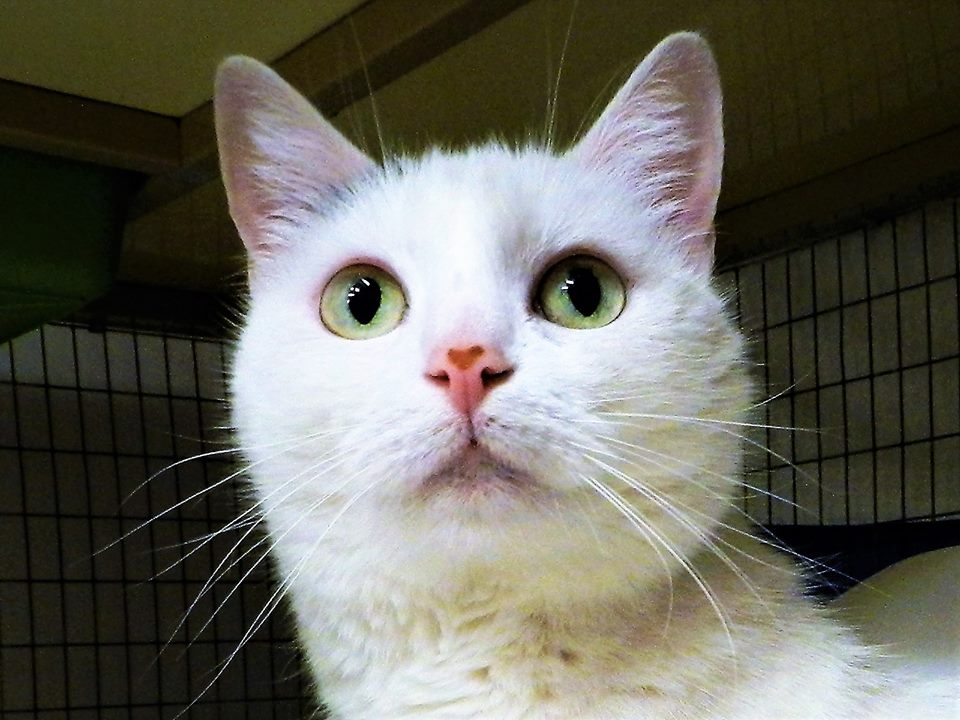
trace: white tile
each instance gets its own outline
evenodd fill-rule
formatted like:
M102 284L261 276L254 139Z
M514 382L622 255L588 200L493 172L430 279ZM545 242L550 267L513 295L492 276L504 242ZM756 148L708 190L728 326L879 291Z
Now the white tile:
M904 450L904 468L906 491L905 501L907 518L916 518L929 516L932 512L932 488L930 480L932 471L931 462L931 450L929 441L906 446Z
M58 543L59 535L59 527L56 519L52 517L28 517L26 524L29 543L29 558L31 577L36 580L59 580L61 576L60 569L60 559Z
M786 260L785 256L778 256L764 262L764 274L765 288L764 299L766 307L766 325L775 325L789 320L787 275Z
M872 448L872 440L873 420L871 410L871 387L869 378L848 383L845 387L846 405L846 443L848 452L857 452Z
M795 499L793 489L793 477L792 468L786 467L775 470L771 473L771 523L777 525L794 525L794 509Z
M764 312L763 285L761 273L761 267L758 263L740 268L739 273L740 282L739 289L741 320L744 327L752 331L762 328L764 319Z
M224 384L224 371L222 359L222 350L221 343L212 341L196 341L199 386L199 394L201 398L215 400L219 400L225 397Z
M164 397L143 397L142 402L144 417L144 425L146 433L146 453L150 456L171 456L173 452L172 426L168 399Z
M905 287L922 283L925 279L924 269L925 261L925 254L922 211L918 210L898 217L896 223L896 241L897 259L900 287Z
M926 225L927 255L930 277L934 279L949 276L957 271L957 236L954 224L954 199L929 203L924 209Z
M73 581L91 580L93 569L93 554L94 550L91 546L90 539L91 530L89 517L63 517L59 522L61 533L63 538L64 578ZM65 587L83 586L84 583L74 582Z
M65 640L63 630L62 586L54 583L34 583L31 589L31 611L33 618L34 639L37 645L54 644L62 644Z
M65 650L61 647L37 647L34 652L36 675L38 709L52 708L57 709L62 709L66 702L66 679L62 670L65 663Z
M790 253L789 258L789 279L791 316L795 318L807 315L813 312L814 301L813 292L813 268L812 251L809 247Z
M49 401L53 447L58 450L81 450L83 446L81 436L79 399L75 390L50 389L49 394Z
M795 510L798 524L818 524L820 516L820 483L819 474L820 470L819 463L814 462L803 464L798 466L796 474L797 491L795 501L797 506Z
M910 370L904 371L902 375L904 406L904 437L907 442L929 438L931 430L930 425L931 403L929 389L929 368L921 367Z
M837 307L840 301L840 280L837 241L831 240L819 243L814 246L815 277L816 291L815 296L817 309L822 312Z
M818 442L819 436L816 399L816 392L804 392L795 396L793 424L796 429L793 434L795 447L795 461L800 462L815 460L818 456Z
M907 366L925 362L929 360L928 336L929 320L927 306L927 287L920 287L905 291L900 294L900 325L903 329L901 354L903 363Z
M44 383L46 378L43 360L43 355L41 341L41 328L15 338L11 343L13 359L13 372L17 381L21 383Z
M793 380L791 373L791 353L789 329L785 325L768 331L766 342L766 354L767 390L771 395L780 393L792 386Z
M194 400L175 399L171 401L172 410L173 434L176 454L182 457L191 456L200 452L201 432L198 402Z
M4 684L4 702L6 708L32 708L34 704L34 683L33 648L9 647L0 654L0 676L7 678L21 678L22 682L8 682Z
M840 311L834 310L819 316L816 323L817 339L817 356L819 381L821 385L842 381L843 376L840 358L842 349L840 329Z
M875 490L875 479L872 453L860 453L850 456L848 466L848 476L850 524L863 524L875 522L874 502Z
M39 513L52 514L56 512L56 487L54 475L52 455L48 452L40 451L23 451L21 457L25 507L28 513Z
M949 279L936 282L929 286L930 318L930 340L932 348L932 360L956 355L960 349L960 322L958 322L958 308L957 285L956 279Z
M12 381L12 352L11 345L8 341L7 343L0 343L0 383Z
M85 451L90 452L112 452L113 445L110 398L107 393L98 391L82 391L79 398Z
M840 263L842 299L845 304L865 299L868 295L866 268L865 244L864 235L860 230L840 237Z
M95 707L97 702L97 694L96 690L97 678L94 672L96 665L96 648L88 646L67 646L67 659L70 676L70 695L72 703L79 707ZM74 715L80 717L81 711L71 710L71 720Z
M812 317L792 323L791 329L792 341L793 382L796 390L800 391L814 388L817 383L816 370L816 359L815 326Z
M835 386L819 390L821 426L821 440L824 456L838 455L844 452L845 446L845 433L843 396L841 387Z
M952 437L936 441L934 445L934 488L935 512L939 514L955 514L960 512L960 438Z
M960 361L955 359L936 363L931 367L933 394L932 400L933 428L933 434L939 436L952 433L960 433ZM960 475L956 481L960 484Z
M107 376L110 387L116 391L136 392L138 388L137 373L137 365L134 341L133 337L128 333L115 332L111 331L106 333L106 360L108 372Z
M0 524L0 540L4 549L0 556L0 580L9 581L26 580L29 559L27 555L26 532L26 518L6 518Z
M869 337L869 310L866 303L859 304L843 308L842 313L842 338L843 372L846 380L867 377L870 373L870 351L871 345Z
M156 665L157 651L155 645L134 645L129 648L131 674L136 680L136 692L138 701L150 704L159 702L159 679ZM152 614L141 617L153 618ZM241 717L241 715L223 717ZM146 625L149 623L142 623L139 625ZM191 663L193 655L191 650Z
M899 320L897 314L897 301L895 296L891 295L871 302L870 322L873 368L876 373L892 370L899 367L898 334Z
M833 459L825 461L822 465L821 487L823 494L822 523L829 525L841 525L846 524L846 471L843 459Z
M124 706L130 703L128 688L128 673L126 648L119 646L98 646L98 661L100 672L99 683L101 703L107 706ZM114 619L122 619L123 615L118 610L122 605L114 605ZM129 710L124 710L122 716L129 717ZM104 607L101 602L100 608Z
M107 389L106 356L105 337L103 333L96 333L78 327L76 331L76 340L80 386L84 388L99 389Z
M896 272L895 249L892 223L883 223L869 229L867 243L869 282L870 295L874 296L896 290Z
M93 533L93 544L95 549L94 562L94 571L98 587L106 587L104 581L119 580L123 577L122 562L123 554L127 548L124 541L117 542L122 536L121 523L116 520L104 520L94 518L91 522ZM117 602L112 606L117 609L123 608L122 602ZM100 602L99 607L104 607Z
M168 394L167 362L164 350L164 338L152 335L138 335L136 339L140 385L143 393Z
M874 380L873 392L874 402L874 423L878 446L886 446L896 444L902 440L900 380L899 372L877 376Z
M75 388L77 381L77 372L73 341L73 332L70 326L53 324L44 326L42 330L42 338L46 365L47 383Z
M157 610L158 614L158 625L161 638L171 638L175 641L187 641L186 627L182 626L177 630L186 608L185 601L185 589L178 583L159 582L154 584Z
M192 341L180 338L170 338L166 340L169 370L170 392L174 395L188 397L196 397L198 391L197 386L196 369L192 345Z
M789 428L793 426L793 420L791 412L791 401L789 396L781 396L767 403L767 423L775 428ZM778 464L784 461L777 458L784 458L789 462L792 454L792 435L791 431L770 428L768 432L767 446L772 453L772 462Z
M142 411L140 401L136 395L114 394L111 398L111 402L113 425L112 431L115 436L116 452L130 454L140 454L144 452L144 431L141 415Z
M149 583L139 583L128 589L126 596L128 611L132 617L139 618L140 622L132 623L129 628L128 640L131 644L138 643L153 643L159 641L164 642L167 638L160 635L159 630L154 621L156 613L155 599L155 587Z
M877 521L887 521L903 519L902 497L902 473L901 448L892 448L877 452L875 469L876 475L877 499Z
M21 513L23 509L22 484L21 482L19 454L16 450L0 449L0 508L9 513Z
M117 496L117 485L115 463L114 458L103 455L88 455L87 460L87 469L89 481L89 495L93 514L103 516L115 516L119 509L119 500Z
M53 454L53 462L57 483L57 490L60 513L66 515L83 515L87 513L89 507L87 494L89 483L85 470L83 453L59 452Z
M3 608L4 612L0 619L0 630L6 646L19 645L27 645L31 643L32 605L30 595L31 588L26 582L16 581L5 581L0 584L0 604Z
M12 448L17 447L17 415L15 403L15 391L13 385L0 383L0 447Z
M140 457L121 457L117 460L115 473L112 478L111 498L115 503L113 513L122 511L125 516L140 517L147 517L149 513L149 493L145 484L149 476L144 458Z

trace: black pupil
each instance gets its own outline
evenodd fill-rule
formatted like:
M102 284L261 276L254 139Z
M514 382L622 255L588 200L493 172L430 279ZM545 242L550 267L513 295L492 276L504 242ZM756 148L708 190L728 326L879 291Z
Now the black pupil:
M360 277L350 287L347 293L347 305L350 312L359 324L367 325L374 319L381 305L381 288L375 279L367 277Z
M584 267L574 267L569 272L562 289L567 295L574 308L584 317L589 317L597 311L602 298L602 290L599 282L591 269Z

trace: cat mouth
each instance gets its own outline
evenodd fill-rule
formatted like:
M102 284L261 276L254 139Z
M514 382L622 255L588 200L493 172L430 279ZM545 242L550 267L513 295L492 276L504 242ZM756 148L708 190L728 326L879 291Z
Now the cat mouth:
M538 485L537 481L524 471L499 458L475 442L470 442L458 453L425 478L420 485L421 494L432 495L452 493L463 499L480 499L496 495L512 495L527 494Z

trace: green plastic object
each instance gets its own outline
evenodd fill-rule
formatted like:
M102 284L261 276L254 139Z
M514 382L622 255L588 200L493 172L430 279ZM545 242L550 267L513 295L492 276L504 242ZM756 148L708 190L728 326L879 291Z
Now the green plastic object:
M62 318L106 293L113 283L119 254L126 206L142 180L138 174L0 147L0 343L48 322Z

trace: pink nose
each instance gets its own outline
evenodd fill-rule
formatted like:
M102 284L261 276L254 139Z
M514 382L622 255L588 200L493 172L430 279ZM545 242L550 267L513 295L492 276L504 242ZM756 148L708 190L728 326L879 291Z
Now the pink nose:
M468 346L445 348L437 351L430 362L427 377L439 386L443 388L454 407L464 415L470 416L482 402L491 389L507 380L514 370L499 351L479 345Z

